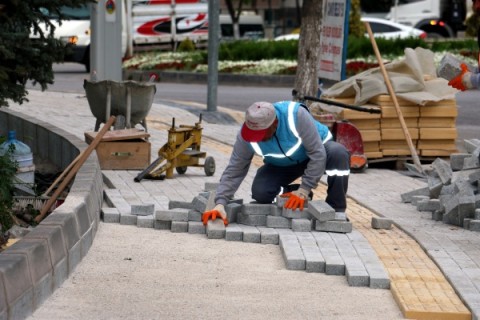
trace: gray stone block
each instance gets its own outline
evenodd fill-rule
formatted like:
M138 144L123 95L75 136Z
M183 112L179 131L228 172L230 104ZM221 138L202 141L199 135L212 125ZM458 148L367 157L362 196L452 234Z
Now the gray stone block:
M473 219L469 218L465 218L463 221L463 228L467 230L471 229L470 228L470 221Z
M469 181L471 185L476 185L478 188L478 182L480 179L480 170L475 170L475 171L469 174L468 177L468 181Z
M168 204L168 209L182 208L183 209L193 209L193 203L191 202L178 201L174 201L170 200Z
M136 215L126 214L120 214L120 224L125 225L137 225L137 217Z
M225 234L226 230L223 220L219 219L215 219L217 220L208 220L207 227L206 225L206 230L207 238L212 239L221 239L225 238Z
M202 222L202 217L203 213L195 210L193 209L192 209L188 211L188 221Z
M331 237L329 233L323 232L311 232L316 241L321 253L325 260L325 273L328 275L345 275L345 263L339 253L336 246Z
M425 196L429 197L430 193L430 189L428 187L424 187L424 188L417 189L401 194L401 198L402 202L407 203L413 202L412 201L413 196Z
M226 227L225 240L230 241L243 241L243 231L238 224L234 223L229 223Z
M153 215L155 210L155 207L153 203L147 203L149 204L143 203L134 203L136 204L131 204L131 213L132 215L143 216Z
M154 222L155 220L153 214L146 216L138 216L137 219L137 227L144 228L154 228Z
M342 258L345 263L345 270L348 282L350 286L369 286L369 275L356 251L350 241L347 235L341 234L330 234Z
M325 221L334 220L335 218L335 210L329 205L324 201L318 200L314 200L316 201L310 201L309 203L308 212L316 219L323 222Z
M292 219L291 223L292 229L293 231L300 232L310 232L312 229L312 220L308 219Z
M101 211L102 216L105 223L119 223L120 221L120 214L117 208L102 208Z
M189 221L188 224L188 233L193 234L205 234L206 232L206 227L207 226L203 225L203 222L193 221Z
M174 208L176 209L168 210L157 210L155 213L155 218L156 220L169 221L188 221L190 209L178 208Z
M172 221L156 220L154 220L154 228L160 230L170 230L171 228Z
M206 182L204 186L204 191L216 191L219 185L219 183Z
M280 216L267 216L266 219L266 226L272 228L287 228L287 229L291 228L291 221L293 220Z
M464 142L464 146L467 153L472 154L479 146L480 148L480 140L478 139L465 139Z
M480 208L476 208L478 209L475 209L474 215L474 219L476 220L480 220Z
M468 179L469 178L465 178L455 181L454 186L454 190L457 195L464 196L473 196L477 192L476 187L472 185Z
M418 196L413 196L411 200L411 204L415 206L417 206L418 202L428 200L431 198L428 196L424 196L420 195Z
M468 153L455 153L450 155L450 165L452 169L452 171L459 171L463 169L464 161L464 159L469 157L472 155Z
M301 248L298 240L295 234L289 235L283 234L279 234L279 243L280 247L286 266L287 270L305 270L306 266L306 262L305 257Z
M322 222L316 221L315 224L315 230L319 231L330 232L343 233L347 233L352 232L353 227L351 222L347 221L330 221Z
M427 200L423 200L418 202L417 205L417 210L420 211L426 211L433 212L441 209L440 199L429 199Z
M267 215L259 214L252 215L246 214L242 212L239 212L237 216L237 222L244 225L251 226L266 226Z
M306 261L305 269L307 272L311 272L324 273L325 271L325 264L326 266L325 260L318 247L316 241L311 232L296 232L295 234L299 242Z
M435 199L437 199L439 196L443 187L443 184L439 177L435 176L428 176L427 179L429 191L429 197Z
M186 221L172 221L171 228L171 232L176 233L187 233L188 231L188 222Z
M304 210L298 210L300 209L294 210L290 209L282 208L282 216L287 218L294 219L311 219L312 217L313 216L309 213L308 208L304 208Z
M208 198L201 196L195 196L192 202L192 209L194 209L200 212L205 212L208 200Z
M444 185L451 184L452 174L453 173L449 163L441 158L437 158L433 161L432 166L433 168Z
M381 217L377 217L373 216L372 219L371 224L372 228L377 229L387 229L387 230L391 229L393 221L392 219Z
M244 215L270 215L272 211L273 204L263 204L253 203L243 204L241 211Z
M243 233L243 242L254 243L260 243L261 241L261 236L260 232L258 228L254 226L242 225L240 223L239 227L242 229Z
M480 167L478 156L472 155L471 156L464 159L464 161L463 170L474 169L476 169Z
M274 228L262 227L257 227L260 233L260 242L263 244L271 244L278 245L279 241L279 237L278 230L277 232Z
M474 231L480 231L480 220L470 220L469 226L469 230Z
M227 214L227 218L229 222L229 223L233 223L237 222L238 213L241 212L243 204L234 203L230 203L225 206L225 210Z

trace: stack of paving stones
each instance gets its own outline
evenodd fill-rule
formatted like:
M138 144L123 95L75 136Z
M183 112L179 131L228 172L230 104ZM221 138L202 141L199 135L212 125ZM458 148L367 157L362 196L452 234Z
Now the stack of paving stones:
M210 222L205 226L202 222L202 213L206 211L210 194L217 188L217 183L206 183L204 192L195 197L191 202L169 201L168 209L156 202L129 205L116 189L105 189L105 198L108 208L103 208L103 221L147 227L179 233L204 234L210 239L223 239L231 241L279 245L286 265L286 269L323 273L330 275L346 275L349 285L387 289L391 286L388 274L376 254L367 241L358 231L352 230L352 223L323 201L310 201L303 211L283 209L284 199L279 197L274 204L243 203L243 199L233 199L225 207L229 223L226 227L220 218Z
M464 140L466 153L455 153L450 156L450 162L438 158L432 163L431 170L426 170L427 178L427 186L423 188L418 189L402 194L401 201L415 205L418 211L423 211L432 212L432 219L464 228L473 231L480 231L480 195L479 191L480 171L480 163L479 159L480 149L480 139Z

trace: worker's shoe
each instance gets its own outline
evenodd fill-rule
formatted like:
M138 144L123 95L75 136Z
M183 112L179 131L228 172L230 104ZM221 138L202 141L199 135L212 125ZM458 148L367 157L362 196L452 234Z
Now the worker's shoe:
M287 193L298 190L300 188L300 184L291 184L284 187L283 188L283 193ZM310 191L308 196L308 200L311 201L313 198L313 193L314 192Z
M333 220L338 221L345 221L349 222L350 221L348 217L347 216L346 212L335 212L335 219Z

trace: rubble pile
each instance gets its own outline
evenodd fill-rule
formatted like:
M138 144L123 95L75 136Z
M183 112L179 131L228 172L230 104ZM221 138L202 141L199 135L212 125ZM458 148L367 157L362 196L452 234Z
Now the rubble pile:
M466 153L456 153L450 155L450 162L437 158L431 165L431 170L426 170L427 178L427 186L401 195L402 202L410 203L416 206L418 211L428 211L432 212L432 219L457 226L474 231L480 231L480 195L479 191L480 171L480 139L464 140Z

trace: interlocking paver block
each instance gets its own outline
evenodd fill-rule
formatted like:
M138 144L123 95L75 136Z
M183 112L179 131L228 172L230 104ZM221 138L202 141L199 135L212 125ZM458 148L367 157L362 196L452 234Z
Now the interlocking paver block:
M271 244L278 245L279 241L279 237L278 232L274 228L262 227L257 227L257 228L260 232L261 243L264 244Z
M120 214L117 208L102 208L101 210L103 218L103 221L106 223L119 223L120 221Z
M417 210L420 211L427 211L432 212L438 210L442 209L441 208L440 200L438 199L426 199L428 200L423 200L418 202L417 205Z
M155 207L153 203L134 203L136 204L131 204L131 213L132 215L143 216L153 215L155 210Z
M261 241L261 236L260 232L258 228L254 226L242 225L240 223L239 227L242 229L243 233L243 242L256 243L260 243Z
M286 266L287 269L292 270L305 270L306 266L306 260L296 235L292 233L291 235L285 234L279 234L279 243Z
M212 239L221 239L225 238L225 233L226 229L223 220L219 219L215 219L217 220L208 220L207 224L206 229L207 238Z
M433 161L432 166L433 168L444 185L449 184L451 183L452 175L452 170L450 164L446 161L440 158L437 158Z
M168 209L182 208L185 209L193 209L193 204L192 202L178 201L170 200L168 203Z
M381 217L377 217L373 216L372 219L371 224L372 228L377 229L391 229L393 221L392 219Z
M369 275L356 251L350 241L347 235L343 234L332 233L331 236L339 252L345 263L345 270L348 282L350 286L369 286Z
M192 209L194 209L200 212L205 212L208 200L208 198L201 196L196 196L192 201Z
M312 220L308 219L292 219L291 224L292 229L293 231L304 232L310 232L312 229Z
M307 209L309 208L304 208L304 210L294 210L290 209L282 208L282 216L287 218L294 219L311 219L312 217L308 210Z
M225 210L227 214L227 218L229 222L230 223L237 222L238 213L241 212L242 208L243 205L238 203L230 203L225 206Z
M450 155L450 164L452 171L459 171L463 169L464 161L464 159L469 157L472 155L468 153L455 153Z
M203 213L195 210L193 209L192 209L188 211L188 221L192 221L200 222L202 221L202 217Z
M295 232L306 260L306 266L305 268L307 272L311 272L324 273L325 271L325 260L320 251L317 245L316 241L311 232Z
M138 216L137 219L137 227L144 228L154 228L154 219L155 221L153 214L145 216Z
M169 210L157 210L155 213L155 218L156 220L169 221L188 221L189 213L190 209L176 208L175 209Z
M328 204L324 201L318 200L314 200L316 201L310 201L309 204L308 211L313 217L319 221L325 221L334 220L335 218L335 210Z
M271 214L272 210L273 204L263 204L253 203L243 204L241 212L246 215L267 215Z
M251 226L266 226L267 215L261 214L246 214L243 212L238 212L237 218L237 222L244 225Z
M409 192L403 193L401 195L402 202L406 203L410 203L412 201L412 197L415 196L423 195L424 196L430 196L430 191L428 187L423 187L425 188L421 188L410 191Z
M176 233L187 233L188 231L188 222L186 221L172 221L171 228L171 232Z
M469 226L469 230L474 231L480 231L480 220L470 220Z
M325 232L311 232L316 241L321 253L325 260L325 273L328 275L345 275L345 263L339 253L329 233Z
M234 223L229 223L226 228L225 240L230 241L243 241L243 231L238 224Z
M128 214L128 213L126 214L120 213L120 224L125 225L136 225L137 223L137 217L136 215Z
M214 191L218 188L219 184L219 183L206 182L204 186L204 190L207 191Z
M291 221L293 220L280 216L267 216L266 219L266 226L272 228L291 228Z
M206 232L206 227L207 226L203 225L203 222L195 221L189 221L188 224L188 233L193 234L205 234Z
M353 227L351 222L347 221L341 221L331 220L333 221L328 221L324 222L316 221L315 224L315 230L319 231L330 232L343 233L347 233L352 232Z

